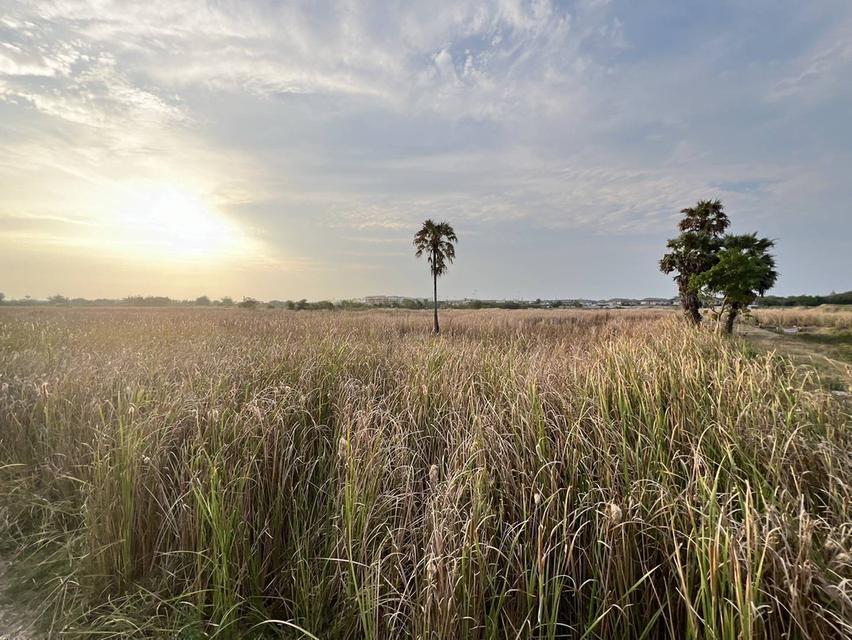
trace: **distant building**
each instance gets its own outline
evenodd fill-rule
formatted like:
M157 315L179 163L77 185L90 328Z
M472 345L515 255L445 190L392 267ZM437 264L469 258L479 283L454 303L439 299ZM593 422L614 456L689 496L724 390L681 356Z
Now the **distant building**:
M365 304L373 306L389 306L401 303L408 298L401 296L396 296L379 295L375 296L367 296L362 300Z
M640 303L637 300L624 298L615 298L604 301L613 308L619 307L636 306Z

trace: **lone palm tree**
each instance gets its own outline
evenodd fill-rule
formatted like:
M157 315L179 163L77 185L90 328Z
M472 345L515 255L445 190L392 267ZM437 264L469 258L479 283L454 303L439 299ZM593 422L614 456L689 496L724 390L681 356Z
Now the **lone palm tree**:
M415 234L414 243L416 250L416 256L420 257L425 253L427 257L433 279L434 291L434 331L436 335L440 333L438 314L437 289L437 278L445 273L455 257L455 248L453 243L457 241L457 237L452 227L446 222L436 223L429 218L423 224L421 229Z

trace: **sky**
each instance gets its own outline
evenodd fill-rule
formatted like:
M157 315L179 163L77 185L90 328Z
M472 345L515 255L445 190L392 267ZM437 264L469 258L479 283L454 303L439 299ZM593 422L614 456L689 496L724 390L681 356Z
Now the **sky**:
M494 1L438 0L407 2L228 0L88 1L0 0L0 289L9 297L120 297L136 295L333 299L379 294L430 296L431 282L426 263L413 257L412 236L425 218L450 221L458 234L457 259L438 286L441 298L548 298L673 296L676 288L656 266L682 209L700 199L721 198L735 230L774 237L780 277L773 293L781 295L852 290L852 3L847 0L667 0Z

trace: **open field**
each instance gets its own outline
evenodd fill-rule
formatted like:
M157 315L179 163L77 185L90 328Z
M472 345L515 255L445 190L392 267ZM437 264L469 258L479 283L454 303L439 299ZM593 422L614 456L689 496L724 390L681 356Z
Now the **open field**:
M430 315L417 312L304 312L216 310L78 310L73 309L0 309L0 549L21 549L43 560L44 623L56 633L98 632L96 637L467 638L848 638L852 632L852 449L849 407L816 384L815 372L709 331L692 331L669 311L463 311L443 313L443 336L430 336Z
M823 384L841 392L852 393L852 306L824 306L815 308L761 309L753 311L749 323L740 330L752 343L764 348L780 350L795 361L815 368L821 372Z
M754 309L751 313L755 320L760 324L765 326L802 327L825 327L839 329L852 330L852 310L851 306L829 305L824 305L817 307L765 308Z

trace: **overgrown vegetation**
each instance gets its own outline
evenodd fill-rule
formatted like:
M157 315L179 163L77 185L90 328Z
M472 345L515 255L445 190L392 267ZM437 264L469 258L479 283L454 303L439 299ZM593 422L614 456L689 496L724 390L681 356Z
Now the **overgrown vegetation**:
M765 326L788 327L824 327L840 329L852 329L852 308L844 306L827 306L818 308L797 308L769 309L761 308L753 310L751 314L758 323Z
M85 310L67 309L5 309L0 316L0 464L4 535L19 545L50 546L65 555L49 588L59 617L54 629L116 637L463 638L849 638L852 612L852 467L848 409L812 384L811 375L776 354L761 355L707 331L693 331L663 311L446 312L441 340L429 335L426 312L299 313L186 310Z
M852 332L848 331L829 331L831 332L800 333L797 338L807 343L819 345L823 347L835 358L846 362L852 364Z

